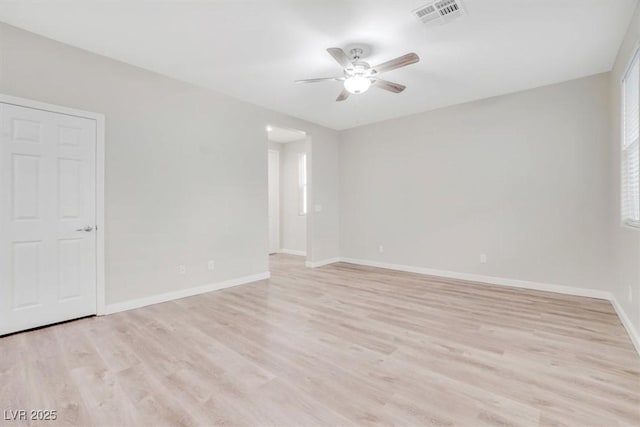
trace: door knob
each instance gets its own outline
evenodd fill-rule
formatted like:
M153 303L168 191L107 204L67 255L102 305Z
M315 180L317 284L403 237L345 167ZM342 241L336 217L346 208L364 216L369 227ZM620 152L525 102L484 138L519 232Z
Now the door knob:
M77 229L76 230L76 231L91 232L93 230L93 226L85 226L85 227Z

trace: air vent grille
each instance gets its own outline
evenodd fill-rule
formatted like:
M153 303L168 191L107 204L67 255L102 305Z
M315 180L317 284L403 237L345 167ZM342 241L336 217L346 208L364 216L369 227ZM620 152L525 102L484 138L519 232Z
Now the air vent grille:
M426 24L437 23L443 24L463 15L465 11L461 0L435 0L413 11L414 15L424 23Z
M436 10L434 6L433 5L429 5L425 7L420 9L419 9L415 12L418 17L418 18L422 18L426 16L435 12Z
M443 0L435 3L441 16L446 16L450 14L455 13L460 10L456 0Z

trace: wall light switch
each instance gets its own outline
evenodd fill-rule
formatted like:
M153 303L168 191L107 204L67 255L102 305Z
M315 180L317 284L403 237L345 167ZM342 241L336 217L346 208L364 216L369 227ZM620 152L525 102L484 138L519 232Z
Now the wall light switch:
M480 254L480 263L484 263L483 264L487 263L487 255L485 254Z
M314 208L314 211L317 212L321 212L322 210L322 205L320 204L316 204Z
M378 246L379 253L383 253L384 252L384 248L383 245L379 245L379 248Z
M210 271L215 269L215 264L214 260L209 260L207 264L208 271L209 269Z

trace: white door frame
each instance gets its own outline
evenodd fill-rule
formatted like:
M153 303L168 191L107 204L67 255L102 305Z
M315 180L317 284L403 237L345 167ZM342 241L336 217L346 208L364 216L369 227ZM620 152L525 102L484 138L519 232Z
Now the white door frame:
M282 129L294 130L305 134L305 151L307 158L306 173L307 171L307 203L306 226L306 251L305 262L308 268L311 264L310 260L312 259L314 238L313 231L313 224L315 211L314 206L314 197L312 173L313 164L312 157L312 133L299 127L293 127L286 125L281 125L277 123L273 123L272 125ZM266 133L266 142L269 143L269 130ZM269 128L271 125L265 124L265 128Z
M105 232L104 211L105 145L105 118L104 114L97 113L74 109L46 103L29 99L7 95L0 93L0 102L17 106L80 117L95 120L96 124L96 190L96 292L96 314L101 315L106 314L105 283L105 249L104 240Z
M268 155L275 153L277 161L277 168L275 172L277 179L277 223L276 227L277 231L276 233L277 245L275 252L271 252L271 246L273 242L269 241L269 254L274 253L278 253L281 249L281 213L281 199L280 160L280 151L271 149L268 149ZM270 181L271 177L272 171L268 169L268 177ZM269 224L269 231L271 232L270 228L272 224ZM271 198L269 201L269 209L271 202Z

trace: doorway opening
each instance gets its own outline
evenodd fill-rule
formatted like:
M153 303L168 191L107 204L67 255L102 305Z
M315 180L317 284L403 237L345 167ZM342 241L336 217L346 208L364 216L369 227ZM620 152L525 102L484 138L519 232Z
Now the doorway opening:
M308 225L310 193L309 170L309 157L310 139L305 132L295 129L267 126L268 144L269 218L269 255L281 253L299 256L307 258L308 253Z

